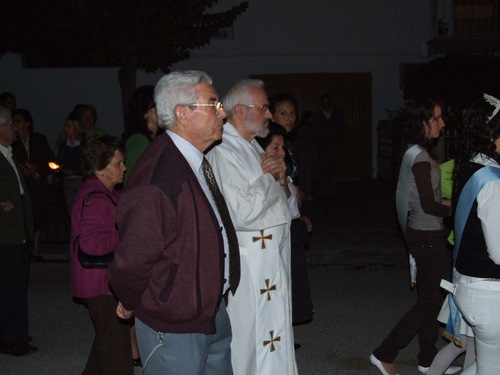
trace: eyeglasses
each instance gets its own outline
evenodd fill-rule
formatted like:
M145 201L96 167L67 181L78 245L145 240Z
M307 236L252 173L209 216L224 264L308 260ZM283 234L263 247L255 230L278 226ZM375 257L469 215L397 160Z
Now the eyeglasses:
M188 104L185 106L194 107L214 107L215 109L215 114L218 115L223 107L224 109L223 104L221 101L216 102L218 103L208 103L210 104L198 103Z
M263 112L267 111L269 109L269 105L263 105L245 104L239 104L246 107L255 108L257 108L261 110Z

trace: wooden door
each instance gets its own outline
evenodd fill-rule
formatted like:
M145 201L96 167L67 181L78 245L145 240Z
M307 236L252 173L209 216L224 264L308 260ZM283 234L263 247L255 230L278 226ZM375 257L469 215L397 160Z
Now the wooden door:
M340 154L339 179L372 178L372 109L371 85L372 79L370 73L313 73L311 74L287 74L251 75L251 78L256 78L264 81L269 95L287 93L296 97L299 103L299 114L309 111L317 112L320 108L320 95L327 93L332 96L335 107L343 112L345 123L345 129Z

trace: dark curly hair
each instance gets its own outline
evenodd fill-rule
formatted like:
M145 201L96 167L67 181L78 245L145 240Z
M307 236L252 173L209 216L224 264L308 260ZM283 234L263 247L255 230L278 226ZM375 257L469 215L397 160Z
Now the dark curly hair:
M255 139L263 149L265 151L268 146L272 141L275 136L282 136L284 140L285 138L286 140L286 131L284 127L276 123L270 121L269 126L269 132L267 136L263 138L259 137L256 137Z
M399 114L395 120L399 124L400 140L399 161L401 161L404 154L410 145L416 144L426 149L430 156L434 158L436 157L432 149L436 144L436 140L430 139L426 136L429 125L429 120L433 118L435 107L441 106L438 101L427 97L414 97L406 101L404 109Z
M478 154L482 154L496 160L499 160L494 141L500 137L500 112L495 115L490 121L488 119L494 111L495 107L487 102L483 97L475 102L466 113L463 126L459 134L459 147L455 162L454 175L454 186L458 186L458 182L462 173L472 158Z
M281 103L285 103L287 102L291 103L295 110L298 116L299 111L298 110L298 102L296 98L290 94L286 93L282 94L272 95L269 98L269 109L272 114L274 114L277 105Z
M90 138L83 148L81 156L81 165L84 179L87 179L96 177L95 172L104 169L110 163L114 156L116 150L125 153L125 145L121 139L110 135L104 135L102 136Z
M30 132L33 131L33 118L31 114L28 110L19 108L21 109L15 109L12 113L12 115L13 119L16 115L20 115L23 119L24 121L29 122L30 122L29 130Z

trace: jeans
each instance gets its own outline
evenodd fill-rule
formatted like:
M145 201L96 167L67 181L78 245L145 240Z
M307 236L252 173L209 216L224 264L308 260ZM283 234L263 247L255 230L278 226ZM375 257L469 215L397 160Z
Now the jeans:
M143 364L143 375L178 375L182 374L197 375L232 375L230 343L232 337L230 324L223 298L215 318L216 322L216 330L215 334L187 333L178 334L158 332L148 326L136 317L136 327L137 341Z
M473 367L468 368L463 371L462 375L480 374L481 375L496 375L500 374L500 282L490 281L481 281L472 283L458 284L455 294L455 303L462 313L464 318L472 328L475 336L476 344L476 363L477 369L475 372Z

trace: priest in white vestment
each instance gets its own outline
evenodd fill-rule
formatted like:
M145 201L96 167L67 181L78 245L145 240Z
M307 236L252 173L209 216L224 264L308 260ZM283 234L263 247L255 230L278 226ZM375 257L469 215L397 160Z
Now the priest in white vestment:
M239 287L234 296L230 292L227 310L231 324L233 337L231 346L234 375L293 375L298 373L295 359L291 309L290 250L290 226L291 216L286 197L290 194L286 181L284 160L272 157L266 158L263 150L254 139L257 135L264 136L268 133L268 123L272 116L268 108L268 97L260 80L246 80L233 85L224 98L224 106L228 116L228 123L224 124L223 141L208 153L207 157L214 171L218 184L227 203L238 238L240 252L241 276Z

